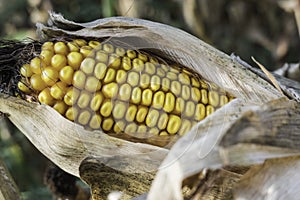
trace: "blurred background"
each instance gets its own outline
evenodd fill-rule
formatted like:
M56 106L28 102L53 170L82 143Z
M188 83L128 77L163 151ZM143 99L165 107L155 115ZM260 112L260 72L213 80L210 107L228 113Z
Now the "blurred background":
M234 53L249 63L255 65L250 59L252 55L267 68L272 71L280 67L285 63L299 63L300 42L298 29L300 22L300 6L299 0L266 0L260 1L252 0L134 0L48 0L0 0L0 39L23 39L28 37L36 39L35 26L37 22L47 23L49 9L61 13L65 18L78 22L86 22L100 18L115 16L122 16L142 18L167 24L183 29L228 54ZM0 117L0 159L4 161L18 185L24 199L52 199L50 192L43 183L43 175L49 161L33 147L23 135L4 117Z

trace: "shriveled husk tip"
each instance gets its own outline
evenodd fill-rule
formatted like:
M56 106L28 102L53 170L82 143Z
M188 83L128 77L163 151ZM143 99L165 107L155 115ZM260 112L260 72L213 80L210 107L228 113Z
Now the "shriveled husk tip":
M23 101L12 97L6 98L0 97L0 112L9 113L10 118L39 150L64 170L79 177L79 165L82 170L87 162L80 163L87 157L96 157L97 162L106 164L116 170L131 173L133 168L136 173L154 171L160 168L149 194L148 199L158 199L162 196L167 199L181 199L181 181L185 178L200 171L205 167L219 168L228 160L221 156L223 147L220 142L231 126L247 111L259 110L262 105L268 106L268 102L273 101L283 96L269 83L250 71L244 66L235 60L198 39L181 30L165 25L144 20L119 17L101 19L87 23L77 23L64 19L60 14L50 13L49 25L37 24L37 32L42 40L58 37L87 38L100 38L148 52L158 54L163 58L173 61L197 71L201 76L223 88L237 98L200 122L174 145L171 150L150 145L130 142L114 138L104 134L100 131L88 131L77 125L65 119L49 107ZM279 149L255 150L255 144L252 152L271 152L269 157L279 154L284 155L296 154L294 150L281 153ZM119 154L120 163L126 163L126 167L107 161ZM233 148L236 158L250 152L242 151L239 155L239 151ZM248 164L252 162L250 158L244 162ZM155 163L149 166L140 163ZM285 105L292 106L293 102ZM255 160L256 163L263 160ZM289 102L285 99L280 101ZM203 164L203 159L207 160Z

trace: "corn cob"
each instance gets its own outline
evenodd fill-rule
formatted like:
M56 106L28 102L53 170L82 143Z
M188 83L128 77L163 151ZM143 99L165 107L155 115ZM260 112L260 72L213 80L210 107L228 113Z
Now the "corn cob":
M40 53L21 66L20 70L21 78L17 83L18 89L23 95L35 97L41 103L49 105L66 118L92 130L102 130L107 133L116 135L125 134L139 138L148 137L152 135L168 136L185 134L192 126L212 113L217 109L230 101L233 97L216 85L205 80L201 76L187 68L164 61L158 57L149 55L144 52L124 48L94 40L88 41L81 39L77 39L70 41L53 41L42 43Z

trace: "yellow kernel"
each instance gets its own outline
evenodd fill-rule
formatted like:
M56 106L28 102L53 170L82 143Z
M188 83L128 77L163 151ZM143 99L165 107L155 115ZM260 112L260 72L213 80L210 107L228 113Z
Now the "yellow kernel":
M101 50L97 51L95 55L95 59L99 62L103 63L107 63L108 59L108 54L104 51Z
M177 114L179 114L183 112L185 107L185 101L180 97L178 98L176 98L175 108L174 112Z
M162 64L160 65L161 69L162 69L166 72L168 72L170 70L170 66L166 64Z
M119 89L119 99L125 101L129 100L131 96L131 91L132 89L130 85L126 83L126 84L121 85Z
M206 114L207 116L213 113L214 111L214 107L210 105L207 105L206 108Z
M83 92L82 90L77 101L77 105L81 108L82 108L82 109L87 107L90 103L91 99L91 97L90 93L87 92L83 90Z
M167 72L167 73L166 77L169 78L169 79L175 81L173 80L177 80L177 74L176 74L173 72Z
M102 93L99 92L95 93L92 97L92 98L90 102L90 108L94 111L98 111L104 99L104 97Z
M42 79L40 75L41 74L33 74L30 79L30 85L33 89L37 91L41 91L47 86L45 82Z
M72 41L78 46L81 47L86 45L88 43L83 39L76 39Z
M147 106L151 105L153 93L152 92L150 89L145 89L144 91L143 89L142 96L142 100L141 104Z
M113 82L108 84L103 85L102 90L103 94L108 98L115 98L117 96L118 92L118 87L117 83Z
M49 86L51 86L55 84L58 79L58 72L54 69L51 67L47 67L43 69L41 73L41 77L44 82Z
M93 49L89 46L82 46L80 49L80 53L82 54L84 58L89 57L94 57L94 53Z
M191 122L190 121L185 119L186 120L183 120L179 131L178 132L179 135L181 136L188 132L188 130L189 132L192 126Z
M102 129L107 132L111 130L113 126L114 122L115 121L111 118L106 118L108 119L104 119L102 123Z
M184 100L188 100L190 97L190 86L184 85L182 87L182 95L181 95Z
M125 52L124 48L117 47L115 51L115 52L118 56L123 57L124 56L126 52Z
M94 114L91 118L89 124L90 128L94 129L98 129L100 128L101 122L102 120L100 115L98 114Z
M201 85L201 88L206 89L208 89L208 85L205 81L200 79L199 81Z
M78 112L79 112L77 108L73 107L69 107L66 111L65 115L67 119L72 120L70 121L74 121L77 117L78 116Z
M97 63L94 70L94 75L97 79L101 80L105 77L107 69L107 66L103 63Z
M170 71L171 72L172 72L176 74L179 73L179 69L178 71L179 67L177 64L173 64L172 66L171 64Z
M137 134L141 135L147 134L147 126L143 125L139 125L137 130L136 133L139 133Z
M82 61L83 61L83 57L81 53L77 52L70 52L67 56L67 61L70 66L73 67L74 70L78 70L80 66Z
M159 109L163 108L165 99L165 94L163 93L165 92L159 91L155 93L153 97L153 101L152 104L153 108Z
M104 102L100 109L100 114L105 117L107 117L111 114L113 106L111 101L109 100L108 100Z
M199 89L195 87L192 87L191 94L191 99L196 102L199 102L200 101L200 97L201 97Z
M201 103L206 104L208 104L208 99L207 90L205 89L201 89Z
M49 50L42 50L39 57L40 57L41 60L45 62L46 65L50 65L51 64L51 60L54 54L53 51Z
M82 62L80 66L80 68L84 73L89 75L89 74L93 73L95 64L96 64L94 59L90 58L85 58Z
M148 132L150 133L148 134L154 135L158 135L159 133L159 129L156 127L152 127L154 128L150 128Z
M20 71L21 75L25 77L29 77L32 76L33 72L32 72L29 64L24 64L20 69Z
M221 95L220 98L220 106L222 106L228 103L229 101L228 102L228 97L224 95Z
M131 65L131 61L129 57L123 57L122 60L122 66L124 70L130 70L132 66Z
M125 71L121 69L117 71L116 78L116 82L120 84L125 82L127 77L127 75L126 71Z
M69 49L70 52L79 52L79 46L74 42L68 42L67 45Z
M50 94L50 89L48 88L43 89L39 94L38 97L39 102L51 106L55 103L55 101L51 95Z
M138 85L139 81L139 74L137 72L131 71L132 72L129 72L127 77L127 81L132 87L133 85L133 87Z
M158 110L154 109L150 109L150 110L146 118L146 125L151 128L152 127L156 126L158 120L160 115Z
M185 116L190 117L192 117L194 115L195 111L195 103L191 101L188 101L186 104L184 112Z
M151 63L155 64L159 64L158 59L154 57L150 57L149 59Z
M161 113L158 121L157 127L161 130L165 129L167 125L168 121L169 118L167 113Z
M148 113L148 108L143 106L140 106L138 109L136 116L136 121L140 123L144 122L146 117Z
M103 50L108 53L113 53L114 52L114 48L113 45L109 44L104 44L103 46Z
M133 60L133 64L132 62L133 67L133 71L134 70L138 72L142 71L144 68L144 63L141 59L137 58L136 58L134 59Z
M112 82L115 78L116 72L114 69L110 68L108 68L106 75L107 76L105 76L103 81L105 82L103 83L108 83Z
M53 42L46 42L42 45L41 49L43 50L47 50L54 51L53 46L54 48L54 46Z
M150 88L154 91L160 90L159 89L161 84L160 81L160 77L156 75L155 75L151 77L150 84Z
M126 112L127 108L126 104L125 103L121 101L117 101L114 106L112 113L112 114L115 120L116 119L122 119L124 116Z
M147 74L145 73L141 75L140 82L140 87L143 89L145 89L149 87L150 83L150 76Z
M126 127L124 131L126 134L130 134L131 135L135 134L137 129L137 125L134 123L129 123Z
M108 62L108 66L115 68L118 68L121 64L121 60L119 56L114 54L112 54L109 58Z
M172 93L168 92L165 97L165 100L163 108L164 111L169 113L172 112L175 106L175 97Z
M97 41L89 41L88 45L92 48L95 49L100 49L101 47L101 43Z
M85 89L90 92L95 92L99 90L100 90L101 86L101 82L96 78L94 76L91 76L87 77L85 85Z
M127 50L126 55L127 53L127 55L130 59L134 59L136 56L136 52L133 50Z
M70 66L66 66L62 68L59 72L59 76L60 80L64 82L69 85L72 84L73 77L74 71L74 69Z
M200 86L200 83L197 78L193 77L191 78L192 86L193 86L197 88L201 87Z
M50 88L50 93L53 98L60 100L62 100L67 92L68 88L66 84L66 83L59 81Z
M196 121L199 121L205 118L206 114L206 110L204 105L202 103L198 103L196 106L194 118Z
M116 133L120 133L124 131L125 129L126 123L123 121L117 121L114 126L114 132Z
M54 52L57 54L67 55L68 53L68 48L64 42L56 42L54 45Z
M180 73L178 76L179 82L182 82L180 83L190 85L190 79L188 75L184 73Z
M151 75L155 74L156 70L156 68L154 64L149 62L146 62L145 67L145 72L149 73Z
M163 78L162 80L161 87L162 85L162 89L165 93L166 92L170 89L170 83L171 85L170 79L166 78Z
M127 110L125 117L125 118L127 122L132 122L135 118L137 111L137 107L134 105L130 105Z
M170 92L173 92L175 96L179 96L181 93L181 86L180 82L176 81L172 81L170 90L172 91Z
M86 76L84 72L80 71L76 71L74 74L73 78L73 82L72 82L74 86L80 89L83 89L85 86Z
M138 58L142 60L143 62L147 62L148 58L147 55L146 55L142 53L138 53Z
M42 70L42 68L43 70L46 66L45 62L40 59L41 58L36 57L32 59L30 63L30 68L32 72L36 74L40 74Z
M169 135L168 132L164 131L162 131L162 133L161 131L159 135L162 136L168 136Z
M58 71L60 70L67 65L67 60L66 56L65 56L61 54L56 54L52 57L51 62L51 64L54 69Z
M66 111L68 108L68 107L64 101L57 101L53 106L54 109L62 115L64 115Z
M215 91L209 91L208 94L208 104L212 105L211 106L215 107L219 105L219 94Z
M77 100L80 94L80 91L77 89L73 87L71 89L70 87L64 97L64 102L69 106L73 106L74 104Z
M138 87L136 87L132 89L132 92L130 102L134 104L140 104L142 97L142 90Z
M168 133L174 135L172 134L176 134L179 129L181 125L181 121L180 117L179 117L175 115L171 115L170 114L169 119L167 126L167 131Z
M88 124L89 120L90 120L91 114L89 111L85 110L83 111L82 111L79 115L77 119L77 122L82 125L84 125Z
M157 70L156 74L161 77L164 77L165 75L165 71L162 69L160 68L155 69Z
M22 92L26 93L30 93L30 89L28 88L26 84L25 84L21 81L18 82L18 87Z

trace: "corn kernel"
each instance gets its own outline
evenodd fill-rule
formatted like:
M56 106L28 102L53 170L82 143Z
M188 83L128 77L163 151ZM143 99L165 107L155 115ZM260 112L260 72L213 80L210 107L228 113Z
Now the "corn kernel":
M117 71L116 77L116 81L119 85L120 84L125 82L127 78L127 74L126 71L125 71L121 69Z
M81 125L85 125L88 124L91 117L91 113L87 110L83 110L85 111L82 111L79 115L77 119L77 122L81 124Z
M176 100L174 112L177 114L179 114L183 112L185 107L185 101L180 97L178 98L176 98Z
M52 97L56 99L61 100L63 99L67 92L68 88L66 84L66 83L59 81L50 88L50 93Z
M31 77L33 73L31 70L31 69L29 64L25 64L20 68L20 72L22 76L27 77Z
M140 106L138 109L136 116L136 121L140 123L144 122L146 117L148 113L148 108L143 106Z
M150 135L158 135L159 133L159 129L157 127L153 127L151 128L150 128L148 132L149 132Z
M79 112L77 108L73 107L69 107L66 112L65 114L66 118L72 121L74 121L77 117Z
M49 86L51 86L55 84L58 79L58 72L54 69L51 67L47 67L43 69L41 73L41 77L44 82Z
M194 114L195 110L195 106L194 102L191 101L187 101L186 104L184 112L184 115L188 117L192 117Z
M84 72L80 71L76 71L74 74L73 78L73 82L72 82L74 86L80 89L83 89L85 86L86 76Z
M134 105L130 105L127 110L125 117L125 118L127 122L132 122L135 118L137 111L137 107Z
M164 111L169 113L173 111L175 107L175 96L171 93L169 91L166 95L164 104L163 109Z
M148 59L147 55L142 53L138 53L138 58L142 60L143 62L147 62L148 60Z
M177 74L173 72L167 72L167 73L166 77L173 81L177 80Z
M118 68L120 66L121 62L121 60L119 56L114 54L113 54L109 57L108 66L115 68Z
M124 56L126 52L125 52L124 48L117 47L115 51L115 52L118 56L123 57Z
M145 65L145 72L150 74L151 75L155 74L156 70L156 68L154 64L149 62L148 61Z
M151 128L151 127L155 127L158 121L160 115L158 111L155 109L150 109L150 110L146 118L146 125Z
M134 123L129 123L126 127L124 131L126 134L130 134L131 135L135 134L137 129L137 125Z
M103 117L107 117L110 116L110 115L112 111L113 106L111 101L109 100L108 100L104 102L100 109L100 113Z
M92 48L95 49L100 49L101 47L101 43L97 41L89 41L88 45Z
M200 87L200 83L197 78L193 77L191 79L192 86L198 88Z
M157 127L161 130L165 129L167 125L169 117L167 113L161 113L158 121Z
M85 58L81 63L80 68L84 73L88 75L93 73L95 64L96 64L94 59L90 58Z
M98 111L104 99L104 97L102 93L98 92L94 94L94 97L93 95L90 103L90 108L94 111Z
M141 104L146 106L150 106L151 105L153 93L152 92L150 89L145 89L144 91L143 89L142 95L142 99Z
M80 90L77 89L73 87L72 87L68 89L64 97L64 102L69 106L73 106L77 100L80 94Z
M94 76L91 76L87 77L85 85L85 89L90 92L95 92L99 90L100 90L101 86L101 82L96 78Z
M26 84L25 84L21 81L18 82L18 87L22 92L26 93L30 93L30 90Z
M110 68L108 68L106 75L103 81L105 83L109 83L113 81L114 81L116 73L116 71L114 69Z
M129 71L127 78L127 82L133 87L138 85L139 81L139 74L137 72L131 71L130 73Z
M112 114L115 120L116 119L122 119L124 116L126 112L127 108L127 107L125 103L121 101L117 101L114 106Z
M160 109L164 106L165 96L164 92L160 91L159 91L155 93L153 97L153 101L152 104L153 108Z
M106 65L103 63L97 63L94 70L94 75L97 79L101 80L105 77L107 69L107 65Z
M67 45L63 42L56 42L54 45L54 52L57 54L67 55L68 53L68 49Z
M107 63L108 61L108 54L104 51L101 50L97 51L95 55L95 59L99 62L103 63Z
M134 104L140 104L142 97L142 90L138 87L136 87L132 89L131 97L130 102Z
M47 50L54 51L54 46L53 42L46 42L42 45L41 49L43 50Z
M64 101L57 101L53 106L54 109L62 115L64 115L66 111L68 108L68 107Z
M144 70L144 63L141 59L137 58L135 58L134 60L133 58L132 64L133 68L131 68L135 71L139 72L143 70Z
M126 123L123 121L116 121L114 127L114 132L116 133L120 133L124 131L125 129Z
M51 95L50 94L50 89L48 88L43 89L39 94L38 97L39 102L45 104L50 105L48 106L53 106L55 102L55 101Z
M54 69L58 71L60 70L67 65L67 60L66 56L65 56L61 54L55 54L51 59L51 64Z
M220 98L220 106L222 106L228 103L228 97L224 95L221 95Z
M126 84L121 85L119 89L119 96L120 100L127 101L131 98L131 91L132 89L130 85L126 83Z
M206 109L204 105L201 103L199 103L196 105L194 119L197 121L199 121L205 118L206 113Z
M40 75L41 74L33 74L30 79L30 86L36 91L41 91L47 86L45 82L42 79Z
M94 53L93 49L89 46L82 46L79 51L80 51L80 52L83 56L85 58L90 57L94 57Z
M133 50L127 50L126 55L127 53L127 55L130 59L134 59L136 56L136 52Z
M87 42L83 39L76 39L72 41L78 46L81 47L87 45Z
M219 94L215 91L209 91L208 94L208 102L211 106L215 107L219 105Z
M70 52L79 52L79 46L74 42L68 42L67 45L69 49Z
M162 79L162 85L161 83L162 89L165 93L166 92L169 91L171 83L170 80L171 79L165 78Z
M74 69L70 66L66 66L62 68L59 72L59 76L60 80L64 82L69 85L72 84L73 77L74 73Z
M74 70L78 70L83 60L83 55L81 53L77 52L70 52L67 56L67 60L69 66L70 64L71 68L72 66Z
M118 92L118 87L117 83L113 82L112 83L106 84L102 87L102 91L104 95L108 98L115 98L117 96Z
M210 105L207 105L206 108L206 116L207 116L213 113L214 111L214 107Z
M191 99L196 102L199 102L200 101L200 97L201 97L199 89L195 87L192 87L191 94Z
M45 61L45 64L49 66L51 63L51 58L52 58L54 54L53 51L49 50L42 50L39 57L40 57L40 58L44 63Z
M207 90L205 89L201 89L201 102L204 104L208 104L208 99Z
M191 129L192 125L190 121L191 120L187 120L185 118L182 122L182 124L178 132L179 135L181 136L185 134L186 133Z
M140 80L140 87L143 89L145 89L149 87L150 83L150 76L147 74L142 74Z
M89 126L93 129L99 129L101 124L102 119L100 115L98 114L94 114L91 118L89 124Z
M190 80L189 76L185 73L180 73L178 76L179 82L181 82L183 84L190 85Z
M122 60L122 66L124 70L130 70L132 66L131 63L131 61L129 57L123 57Z
M77 105L82 109L87 107L89 104L91 100L91 94L83 90L83 92L82 90L77 101Z
M30 68L33 73L37 74L41 74L42 68L43 70L46 66L45 62L40 59L41 58L36 57L32 59L30 63Z
M104 44L103 46L103 50L108 53L113 53L114 52L114 48L113 45L109 44Z
M114 120L111 118L106 118L108 119L104 119L102 123L102 127L104 131L108 131L107 132L111 130L114 124Z
M182 88L182 95L181 95L184 100L188 100L190 97L190 87L186 85L183 85Z
M179 129L181 125L181 121L180 117L171 114L169 117L169 120L167 125L167 129L168 133L174 135L172 134L176 134Z
M172 91L175 96L179 96L181 93L181 84L177 81L172 81L170 90Z
M161 84L160 81L160 77L156 75L153 75L151 78L150 84L150 88L154 91L160 90L159 89Z

